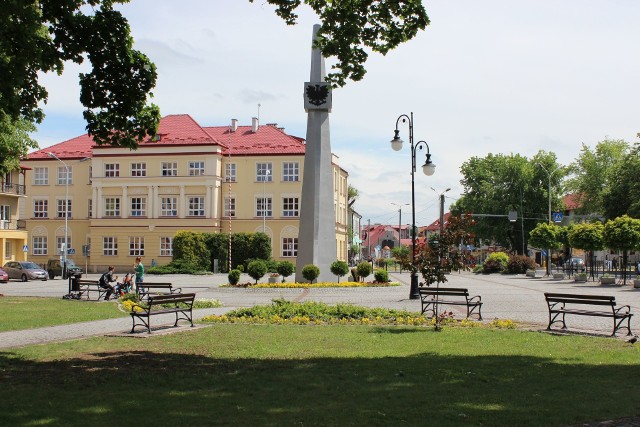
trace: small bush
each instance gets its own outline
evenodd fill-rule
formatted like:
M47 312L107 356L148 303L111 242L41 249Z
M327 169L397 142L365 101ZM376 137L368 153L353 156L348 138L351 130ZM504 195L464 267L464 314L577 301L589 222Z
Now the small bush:
M244 265L242 264L240 264L235 268L242 273L245 271Z
M282 276L287 277L293 274L295 270L295 268L294 264L288 261L283 261L278 264L276 271Z
M260 260L254 260L256 261L251 261L248 265L247 269L247 273L254 279L257 285L258 280L264 276L267 272L267 265L264 261Z
M509 258L506 270L507 273L514 274L525 274L528 270L535 269L535 261L531 258L526 256L518 255L514 255Z
M302 276L311 283L313 283L315 279L316 280L320 273L320 268L312 264L308 264L303 267L302 272Z
M228 274L228 278L229 282L231 285L235 285L239 282L241 274L240 270L236 269L232 270Z
M360 279L362 280L371 274L372 268L371 264L365 261L359 263L356 267L357 273Z
M338 276L338 282L340 281L340 277L346 275L349 271L349 267L348 265L345 261L337 260L331 264L330 269L333 274L337 276Z
M505 271L509 260L509 256L503 252L494 252L489 255L486 259L483 265L483 273L487 274L492 273Z
M389 282L389 278L388 273L386 270L381 269L377 269L374 273L374 277L376 282L383 283Z

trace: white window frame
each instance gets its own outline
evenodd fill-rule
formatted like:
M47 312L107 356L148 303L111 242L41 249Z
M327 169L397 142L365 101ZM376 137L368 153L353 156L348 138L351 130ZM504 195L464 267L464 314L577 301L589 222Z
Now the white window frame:
M119 163L105 163L104 166L104 177L107 178L112 178L119 177L120 175Z
M225 182L236 182L237 175L236 174L237 168L236 163L226 163L225 166Z
M34 199L33 210L33 218L48 218L48 199Z
M227 217L231 218L236 217L236 197L234 196L226 196L224 199L224 216Z
M177 162L162 162L161 165L161 175L164 176L177 176L178 174L178 167Z
M201 176L205 175L205 162L202 160L198 160L196 161L189 161L188 164L188 175L191 176Z
M145 177L147 176L146 169L146 162L133 162L135 163L131 163L131 168L130 172L132 177Z
M104 197L104 217L120 217L121 213L120 198L120 197L116 196L112 197Z
M129 236L129 256L144 256L144 236Z
M300 203L298 197L282 197L282 217L299 217L300 208L299 210Z
M283 162L283 182L299 182L299 162Z
M103 256L118 256L118 246L117 237L113 236L103 236L102 242L103 252Z
M62 246L65 242L65 237L63 236L56 236L56 240L55 253L56 256L62 255ZM66 245L66 249L72 248L71 241L71 236L68 235L66 240L67 244Z
M135 196L130 198L130 216L135 217L146 217L146 207L147 203L146 197L139 196Z
M269 161L265 163L256 163L256 182L273 182L273 165Z
M161 237L160 240L160 256L173 256L173 237Z
M263 197L261 196L256 197L256 202L255 206L256 210L256 216L261 218L265 217L267 218L271 218L273 214L272 209L272 198L267 196Z
M49 184L49 180L48 167L36 167L35 169L34 167L33 181L34 185L47 185Z
M178 217L178 208L177 197L173 196L169 196L167 197L161 197L161 209L160 216L167 217Z
M65 199L66 201L67 208L66 215L67 213L67 218L71 218L72 210L72 202L70 198L66 199L62 198L64 199L57 199L56 208L56 218L65 218L65 213L64 209L65 205Z
M188 206L187 215L191 217L205 217L205 196L188 196L187 203L188 201Z
M32 255L36 256L37 255L48 255L48 240L47 236L32 236Z
M283 237L281 241L281 251L282 257L297 257L298 245L298 237Z
M68 181L68 185L72 185L73 181L73 170L71 166L67 166L67 167L62 166L57 168L57 185L67 185L67 181Z

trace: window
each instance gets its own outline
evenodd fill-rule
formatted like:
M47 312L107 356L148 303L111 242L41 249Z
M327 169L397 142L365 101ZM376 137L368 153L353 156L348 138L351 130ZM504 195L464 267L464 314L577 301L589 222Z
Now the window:
M56 255L62 255L63 253L63 248L65 245L65 237L63 236L57 236L56 239ZM67 236L67 245L66 243L67 254L69 248L72 248L71 243L71 236Z
M131 216L146 216L146 198L144 197L132 197L131 200Z
M47 255L47 236L34 236L32 242L32 254L35 255Z
M298 248L298 237L294 238L288 237L290 238L282 238L282 257L296 257Z
M299 181L299 162L285 162L283 165L283 181L288 182L295 182Z
M132 256L144 256L144 237L129 237L129 255Z
M175 162L162 162L161 167L162 172L162 176L177 176L178 172L177 163Z
M48 185L48 168L46 167L38 167L34 168L34 185Z
M188 216L201 216L201 217L205 216L204 207L204 197L200 196L192 196L188 198Z
M108 178L115 177L119 177L119 163L106 163L104 166L104 176Z
M227 217L235 217L236 215L236 201L235 197L225 197L224 202L224 216Z
M57 170L57 184L59 185L63 185L72 184L72 168L70 167L58 167Z
M172 246L172 237L161 237L160 240L160 256L171 256L173 255Z
M118 255L118 251L117 238L115 237L103 237L103 255L108 256L116 256Z
M283 217L299 217L299 199L296 197L283 197Z
M272 163L256 163L256 182L272 182Z
M105 207L104 216L109 217L116 217L120 216L120 197L105 197Z
M256 217L272 217L272 201L270 197L258 197L256 200Z
M8 240L5 241L5 259L11 260L10 259L12 258L13 254L12 255L13 249L13 241L8 239Z
M88 199L88 215L87 215L90 219L92 216L92 199Z
M34 202L34 218L48 218L48 200L44 199L35 199Z
M205 168L204 161L189 161L189 176L199 176L204 175L205 171Z
M236 164L234 163L229 163L225 164L225 182L236 182Z
M160 216L177 217L177 197L161 197L161 211Z
M131 176L134 177L145 177L146 175L146 163L142 162L140 163L132 163L131 166Z
M64 218L65 216L65 211L67 215L67 218L71 218L71 199L67 199L66 202L66 210L65 207L65 199L58 199L57 202L57 213L56 217L59 218Z

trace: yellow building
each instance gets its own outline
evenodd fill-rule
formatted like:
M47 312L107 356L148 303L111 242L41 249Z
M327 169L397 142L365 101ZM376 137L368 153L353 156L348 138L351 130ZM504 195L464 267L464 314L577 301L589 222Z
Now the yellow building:
M142 142L137 150L97 145L85 135L30 154L23 164L33 170L31 179L27 181L28 205L26 219L31 243L29 259L39 263L60 255L65 235L65 200L69 200L68 246L74 254L68 256L80 265L89 265L89 271L100 271L108 265L114 265L120 270L129 269L137 255L143 257L145 265L168 263L172 258L172 238L179 229L200 232L264 232L271 237L273 259L295 262L304 160L304 140L288 135L274 124L260 126L255 118L251 126L238 126L234 119L230 126L202 127L187 115L173 115L161 119L157 137ZM346 259L346 236L347 173L334 162L334 201L336 212L337 259ZM83 256L83 246L90 248L89 257Z
M0 266L9 261L18 261L27 260L28 246L28 235L25 222L22 218L23 203L26 198L24 185L27 168L23 167L19 170L13 171L0 178Z

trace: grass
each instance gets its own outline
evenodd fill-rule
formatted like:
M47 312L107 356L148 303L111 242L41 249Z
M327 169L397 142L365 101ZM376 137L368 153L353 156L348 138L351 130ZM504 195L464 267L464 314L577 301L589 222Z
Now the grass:
M439 333L428 327L254 325L215 324L188 332L142 339L107 337L28 347L0 353L0 379L11 387L0 387L0 425L171 425L421 425L454 426L563 426L640 414L635 378L640 378L640 348L616 339L557 335L508 329L446 327Z
M28 297L0 297L0 332L59 325L126 316L128 314L118 310L116 302L94 302L48 298Z

